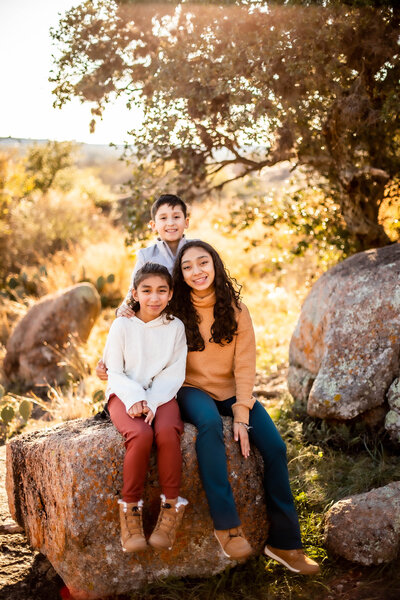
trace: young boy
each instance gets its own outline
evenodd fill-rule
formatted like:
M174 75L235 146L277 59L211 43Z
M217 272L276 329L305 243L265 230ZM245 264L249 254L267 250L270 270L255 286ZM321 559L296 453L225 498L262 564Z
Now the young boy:
M184 232L187 228L189 223L189 218L187 215L187 207L184 201L176 195L168 194L163 194L153 204L151 208L151 217L150 224L152 231L156 232L159 237L155 243L145 248L140 249L137 256L137 260L133 271L129 290L123 302L115 313L117 317L123 316L129 318L134 316L134 312L129 306L128 301L131 297L134 279L137 272L143 265L149 262L160 264L164 266L172 273L173 268L177 254L183 245L188 241L184 236ZM107 370L102 360L99 360L96 369L96 373L99 378L103 380L107 380Z
M150 225L152 230L158 234L158 238L156 242L150 246L140 249L137 255L137 260L132 275L130 287L124 301L116 312L117 316L131 317L134 313L128 305L128 301L131 296L134 278L137 271L147 262L157 263L163 265L172 273L173 268L177 254L183 245L188 241L184 236L184 232L187 228L189 223L189 219L187 215L187 207L184 201L176 195L168 194L160 196L153 204L151 208L151 216Z

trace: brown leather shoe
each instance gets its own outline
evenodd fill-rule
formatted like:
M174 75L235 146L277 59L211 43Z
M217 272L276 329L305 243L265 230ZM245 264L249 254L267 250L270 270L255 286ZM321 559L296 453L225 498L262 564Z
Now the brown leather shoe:
M161 507L157 523L149 539L149 544L156 549L171 549L175 540L177 530L181 524L185 508L188 503L186 499L180 497L173 499L166 499L163 494L161 497Z
M229 558L236 560L245 560L254 552L251 546L244 536L243 532L241 527L224 530L214 530L214 534L218 541L224 554Z
M121 544L124 552L136 552L145 550L147 547L147 543L143 533L142 516L143 501L132 503L127 503L122 500L119 500L121 533Z
M293 572L308 575L314 575L320 572L320 567L315 561L306 555L302 549L285 550L274 548L266 544L264 551L265 555L280 563Z

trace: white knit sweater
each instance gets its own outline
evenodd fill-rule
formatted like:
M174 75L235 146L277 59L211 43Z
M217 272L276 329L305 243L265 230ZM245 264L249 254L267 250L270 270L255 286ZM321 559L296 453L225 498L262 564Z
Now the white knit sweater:
M185 331L183 323L176 317L169 321L162 315L146 324L137 317L128 318L122 317L115 319L111 326L104 350L103 359L108 371L108 384L106 392L107 400L112 393L117 395L125 405L127 410L138 401L146 400L149 407L155 415L157 407L171 400L180 388L185 378L185 373L187 349Z

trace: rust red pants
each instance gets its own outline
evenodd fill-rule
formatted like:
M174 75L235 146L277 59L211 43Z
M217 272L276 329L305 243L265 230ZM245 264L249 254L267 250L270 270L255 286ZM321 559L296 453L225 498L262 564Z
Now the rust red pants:
M108 407L112 422L125 439L125 446L126 450L123 467L123 480L122 499L126 502L136 502L142 499L152 444L154 439L157 447L157 459L159 479L162 492L167 498L176 498L179 494L181 479L181 471L182 461L180 443L180 436L183 431L183 425L177 402L175 398L157 408L156 414L151 426L144 422L144 417L137 417L133 418L129 416L123 402L113 393L108 400Z

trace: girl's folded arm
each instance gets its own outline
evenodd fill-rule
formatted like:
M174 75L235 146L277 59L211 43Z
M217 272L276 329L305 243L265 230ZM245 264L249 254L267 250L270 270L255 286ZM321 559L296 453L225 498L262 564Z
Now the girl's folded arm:
M117 395L124 404L127 410L137 402L146 400L146 392L140 384L126 375L125 371L124 348L125 332L122 318L116 318L112 324L108 335L103 355L103 359L108 371L108 378L107 395L113 393Z
M185 332L183 324L180 321L176 335L173 352L166 366L153 378L152 385L147 391L147 404L155 415L157 407L171 400L176 394L184 382L185 377L187 348Z

